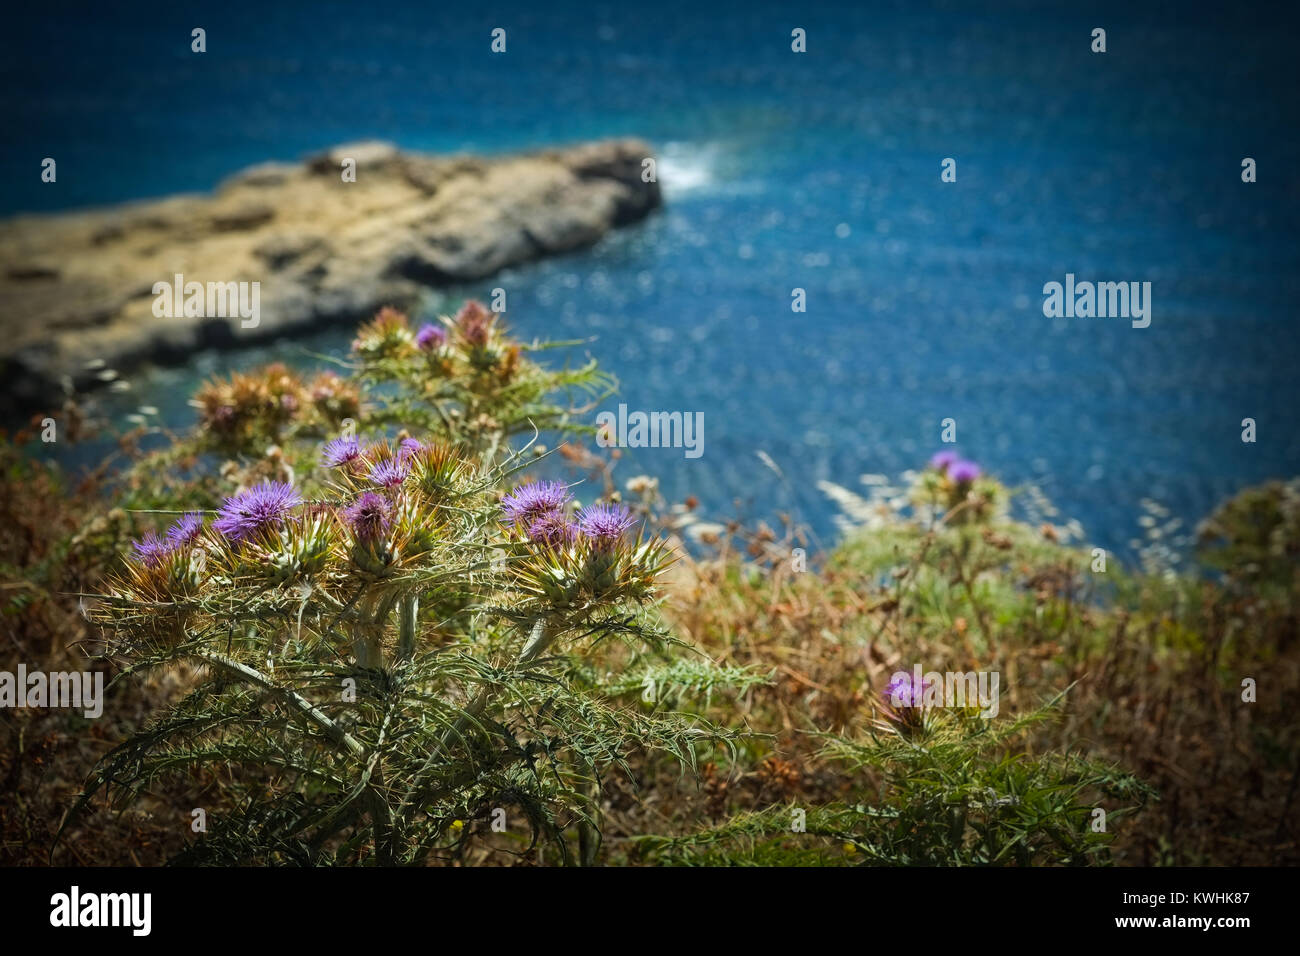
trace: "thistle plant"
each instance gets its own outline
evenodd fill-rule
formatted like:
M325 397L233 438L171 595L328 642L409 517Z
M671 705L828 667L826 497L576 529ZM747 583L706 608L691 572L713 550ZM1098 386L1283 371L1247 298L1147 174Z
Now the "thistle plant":
M524 343L511 338L501 318L473 302L451 317L443 316L414 330L405 314L388 308L360 327L346 357L314 356L331 367L306 375L280 363L207 381L190 402L198 414L195 428L182 434L148 427L121 437L127 451L147 440L151 450L134 455L133 464L112 480L120 513L215 508L231 493L266 481L295 483L309 497L322 489L315 483L328 459L358 455L366 436L399 436L406 430L446 441L497 466L512 454L511 443L545 433L560 440L593 430L583 421L590 406L612 392L616 383L590 360L576 368L551 368L534 359L543 353L570 343ZM124 523L115 522L115 550L130 546Z
M683 645L664 629L655 607L673 552L618 503L596 501L580 507L564 484L528 480L531 450L505 445L508 434L534 412L559 425L568 413L539 394L559 379L526 362L485 309L464 309L453 323L412 334L404 316L387 310L358 332L356 396L367 395L372 438L328 435L318 416L280 421L281 402L259 404L257 415L201 417L197 442L221 435L276 435L285 444L275 457L232 463L220 473L233 487L218 506L185 510L169 528L150 528L136 540L93 611L125 679L190 664L200 675L190 691L102 759L69 817L74 819L102 795L124 806L169 774L223 785L209 827L183 853L182 862L418 864L513 851L556 862L594 862L600 847L602 786L633 752L661 752L692 769L698 748L724 746L739 733L720 729L687 712L639 708L594 661L612 644L669 662ZM377 425L418 400L427 403L417 421L443 426L380 436ZM495 414L495 423L474 432L468 416ZM242 421L241 430L214 432L217 421ZM458 395L457 417L437 403Z
M364 387L386 390L386 399L373 418L376 425L402 424L423 429L492 456L512 437L540 431L585 432L594 430L578 421L580 416L613 391L614 380L598 370L594 360L576 369L549 370L530 360L529 354L573 343L524 344L509 337L502 318L475 301L469 301L452 317L444 316L413 331L405 314L387 308L359 330L353 345L352 369Z
M983 523L995 515L1005 502L1000 484L984 475L983 470L976 462L962 458L953 451L946 450L937 453L931 458L928 467L918 476L912 491L913 502L922 507L943 514L943 522L952 527Z
M524 484L499 505L494 490L502 476L455 446L432 440L404 445L378 441L332 468L327 494L309 501L287 483L260 484L229 498L210 522L188 513L165 536L145 535L97 611L115 655L135 671L187 662L204 665L205 677L194 691L105 758L81 803L100 789L130 799L161 774L195 768L232 770L246 801L238 814L222 820L189 851L193 860L411 863L458 853L498 808L514 815L561 860L571 855L566 831L576 826L592 848L599 828L596 795L603 774L632 748L664 749L690 764L699 739L719 733L684 714L644 714L566 676L567 658L607 638L662 646L667 641L650 608L671 555L664 542L633 531L631 516L617 505L589 505L562 536L539 531L548 521L563 526L569 492L546 484Z
M323 371L307 381L282 364L277 363L253 373L233 373L227 380L215 379L201 387L191 404L198 410L201 424L197 448L233 454L281 442L300 432L319 434L338 430L345 421L358 419L363 411L359 386L332 371Z
M788 865L1005 866L1106 864L1113 825L1141 807L1153 794L1148 786L1114 767L1069 753L1027 754L1017 744L1032 726L1056 717L1063 694L1015 719L987 720L968 710L927 708L915 699L915 687L888 686L883 714L859 736L824 734L820 758L837 764L851 787L851 799L808 805L778 805L734 815L721 824L678 837L648 836L639 841L644 853L657 862Z

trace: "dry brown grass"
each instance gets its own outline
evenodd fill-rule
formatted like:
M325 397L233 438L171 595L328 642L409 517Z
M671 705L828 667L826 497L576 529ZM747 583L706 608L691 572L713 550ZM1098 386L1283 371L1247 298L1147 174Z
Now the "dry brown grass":
M776 735L727 771L710 770L701 789L676 786L676 811L653 821L669 829L779 803L805 805L843 797L844 780L817 759L816 729L851 735L864 730L890 674L921 661L927 670L996 669L1002 676L1002 713L1019 712L1070 686L1062 721L1048 725L1030 741L1035 750L1076 751L1134 773L1159 791L1161 798L1122 824L1112 848L1121 865L1271 865L1300 863L1299 725L1291 705L1300 689L1300 648L1295 602L1242 598L1211 582L1125 579L1116 594L1099 592L1082 556L1019 526L983 535L964 561L917 530L846 542L818 569L796 574L790 570L790 541L740 533L720 544L716 557L683 563L667 612L676 629L720 662L773 673L771 684L714 706L711 717ZM631 806L621 828L630 836L651 820ZM1242 677L1254 677L1260 686L1258 703L1240 700ZM652 792L671 785L668 772L646 779ZM976 578L973 601L963 578Z

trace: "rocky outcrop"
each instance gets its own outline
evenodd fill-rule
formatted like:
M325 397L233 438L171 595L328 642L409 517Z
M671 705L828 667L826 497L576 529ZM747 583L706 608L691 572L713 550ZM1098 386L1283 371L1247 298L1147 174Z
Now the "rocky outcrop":
M0 412L7 416L56 400L69 387L85 388L105 365L121 370L145 360L177 361L205 347L234 345L367 317L384 304L410 309L428 287L482 279L507 266L592 245L610 229L642 218L661 203L657 184L642 182L642 164L651 149L637 140L614 140L497 158L431 156L402 152L390 144L373 142L344 145L299 164L264 164L245 170L224 183L210 196L183 196L77 213L18 217L0 223ZM155 283L173 283L179 273L186 283L260 283L257 324L238 316L186 315L179 301L172 316L156 314ZM355 162L355 182L343 181L344 160Z

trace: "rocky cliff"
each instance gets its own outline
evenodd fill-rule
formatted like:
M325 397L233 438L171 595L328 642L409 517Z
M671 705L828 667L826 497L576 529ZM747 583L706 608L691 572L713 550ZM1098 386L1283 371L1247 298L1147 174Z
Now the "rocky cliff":
M105 365L120 370L146 360L177 361L202 348L270 338L335 322L355 322L387 304L410 309L425 288L485 278L504 267L593 244L611 228L641 219L661 203L657 184L642 182L642 162L652 151L637 140L614 140L497 158L431 156L402 152L386 143L344 145L299 164L268 164L244 170L208 196L182 196L75 213L23 216L0 222L0 413L8 416L56 401L70 386L87 387ZM258 283L259 305L256 324L237 315L185 314L182 302L160 317L155 284L173 284L179 274L185 283ZM355 181L345 181L346 159L355 166Z

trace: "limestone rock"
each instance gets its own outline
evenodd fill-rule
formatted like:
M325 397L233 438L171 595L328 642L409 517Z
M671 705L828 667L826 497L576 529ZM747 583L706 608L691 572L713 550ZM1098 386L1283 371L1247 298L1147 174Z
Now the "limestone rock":
M21 216L0 222L0 324L0 413L7 418L57 401L69 383L90 388L104 366L124 371L140 361L181 361L198 349L230 346L367 318L382 305L412 308L428 287L483 279L506 267L592 245L611 229L642 219L662 202L657 184L642 182L642 162L653 155L647 144L626 138L500 157L438 156L408 153L382 142L347 143L300 163L263 163L231 176L210 196L186 195L79 212ZM244 328L238 316L156 317L154 283L173 283L177 273L188 283L260 283L260 318L256 328ZM356 162L356 182L342 181L343 159Z

